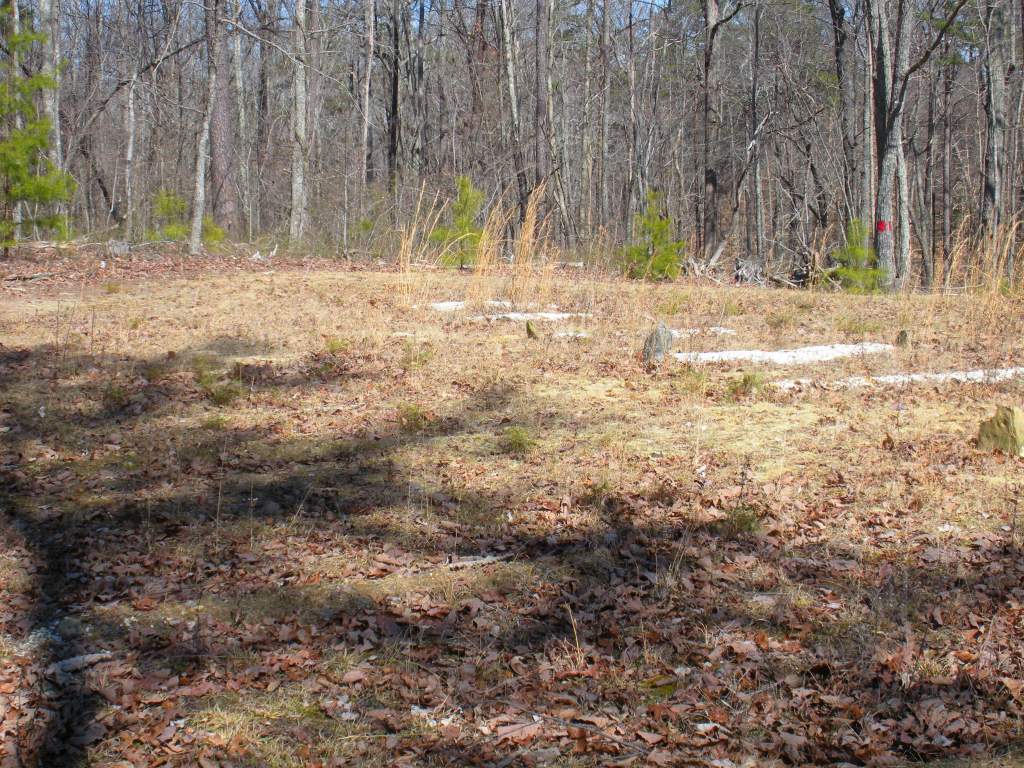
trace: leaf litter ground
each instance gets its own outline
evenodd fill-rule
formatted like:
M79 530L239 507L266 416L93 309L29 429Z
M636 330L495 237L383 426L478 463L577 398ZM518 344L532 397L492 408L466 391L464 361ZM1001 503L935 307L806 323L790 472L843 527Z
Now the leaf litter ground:
M636 354L655 316L679 328L731 327L736 335L692 334L675 348L687 352L890 341L913 321L914 343L884 356L861 356L788 372L830 378L1013 366L1024 360L1020 302L962 297L854 298L820 294L551 280L530 300L588 316L529 340L519 323L483 325L469 318L505 291L500 276L483 285L452 275L408 276L285 269L218 276L212 269L176 278L72 289L72 281L21 282L0 307L2 521L0 575L0 765L214 766L417 765L889 765L941 759L943 765L1019 764L1000 753L1024 736L1024 565L1018 503L1022 461L976 451L972 435L996 403L1022 401L1018 380L916 388L780 391L764 384L756 364L643 369ZM475 300L440 316L428 304L451 296L463 282Z

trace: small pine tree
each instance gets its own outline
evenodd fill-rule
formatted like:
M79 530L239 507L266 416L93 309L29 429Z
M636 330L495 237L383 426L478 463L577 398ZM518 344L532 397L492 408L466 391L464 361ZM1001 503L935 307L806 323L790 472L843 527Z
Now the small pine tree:
M64 219L52 204L69 199L74 190L74 181L56 167L45 157L50 141L51 124L36 107L38 93L57 87L52 77L42 73L26 75L17 62L27 59L33 47L44 42L45 36L36 33L16 31L13 6L10 1L0 5L0 28L5 48L2 59L2 81L0 85L0 245L6 253L19 237L19 224L15 213L20 209L20 226L64 233Z
M627 276L638 279L673 280L680 274L682 261L685 254L685 242L681 240L674 240L671 231L671 223L656 193L650 192L647 197L647 204L645 212L637 216L636 223L639 238L637 242L626 247L622 256L623 265Z
M438 227L431 232L430 240L443 246L447 250L444 259L446 264L463 266L473 262L482 232L476 222L484 201L484 193L474 186L470 178L466 176L459 176L456 181L457 195L452 204L452 221L450 225Z
M848 292L862 294L879 292L884 285L885 271L877 266L878 262L876 253L870 245L870 234L867 227L858 219L850 222L847 228L847 242L845 246L834 251L831 255L833 261L836 265L831 272L842 288Z

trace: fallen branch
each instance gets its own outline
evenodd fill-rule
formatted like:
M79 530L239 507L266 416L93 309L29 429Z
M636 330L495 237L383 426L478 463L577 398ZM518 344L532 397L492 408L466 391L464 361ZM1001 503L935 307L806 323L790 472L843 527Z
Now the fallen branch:
M57 273L49 272L45 272L41 273L37 273L26 275L12 275L4 277L2 280L6 282L11 281L30 281L49 278L50 277L54 277Z
M449 569L454 570L471 567L487 565L508 560L512 558L514 553L507 553L507 554L483 557L467 558L446 564Z

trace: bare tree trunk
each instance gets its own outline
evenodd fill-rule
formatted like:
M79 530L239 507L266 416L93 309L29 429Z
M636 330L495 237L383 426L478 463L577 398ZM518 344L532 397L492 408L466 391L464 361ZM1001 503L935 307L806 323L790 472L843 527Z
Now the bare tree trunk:
M610 31L611 25L610 0L603 0L602 9L601 54L602 64L600 144L598 175L599 226L606 227L608 220L608 179L609 133L611 106L611 72L610 68L611 50Z
M736 15L743 6L743 0L737 0L724 16L718 0L703 0L705 42L703 76L703 129L702 168L704 196L701 204L698 227L701 234L701 248L705 261L712 261L722 253L722 236L719 218L720 208L719 194L723 175L711 147L717 147L720 117L711 106L712 95L718 95L718 74L715 53L715 42L722 27Z
M254 226L258 231L262 226L268 169L270 158L277 153L272 152L271 139L272 116L270 107L275 55L271 41L277 31L279 11L278 0L268 0L266 6L260 10L258 16L261 26L270 40L261 42L259 46L259 79L255 115L256 153L252 203Z
M634 32L635 28L634 7L634 0L627 0L628 10L626 23L627 29L627 70L629 113L629 150L627 166L629 175L626 192L626 200L622 225L631 238L636 236L634 210L644 211L646 203L642 189L642 166L640 158L640 131L636 89L636 58Z
M411 149L411 164L422 182L426 168L427 106L425 90L424 41L426 19L425 14L426 0L418 0L418 21L416 27L415 46L410 74L415 124ZM407 42L408 48L413 46Z
M498 12L503 61L505 66L505 78L509 105L510 128L514 168L517 182L518 202L520 213L520 221L525 219L529 188L523 148L517 79L517 48L512 28L511 8L509 0L499 0Z
M749 227L752 231L747 256L737 261L737 279L743 282L762 282L765 270L764 249L764 223L761 196L761 157L758 100L760 65L760 36L761 6L759 0L755 0L755 4L750 59L751 80L750 85L750 114L749 141L753 154L749 201L752 210L748 213Z
M22 237L21 226L23 220L22 203L16 200L12 208L13 240L17 241ZM12 13L12 31L14 35L19 35L21 31L20 8L18 0L11 0L10 4ZM17 49L13 49L10 54L12 71L16 73L20 65L19 61L20 57ZM15 110L14 117L15 129L20 131L23 125L22 114L19 110ZM4 254L7 257L7 249L5 245Z
M307 151L307 119L306 26L306 0L295 0L294 9L293 34L294 78L293 86L292 123L291 198L291 208L289 226L289 239L294 244L302 240L305 234L306 216L306 187L305 183Z
M570 215L563 182L564 154L556 151L558 144L555 128L554 111L554 93L551 73L553 53L550 43L551 35L551 21L553 13L553 0L545 0L547 9L547 27L545 33L547 54L548 58L544 68L545 72L544 85L545 123L547 139L547 158L549 171L552 180L551 191L557 207L562 228L567 244L571 248L575 241L575 225ZM558 157L558 162L553 161Z
M867 42L866 51L867 60L865 65L863 82L862 127L863 138L862 145L862 184L860 217L865 226L871 226L874 218L875 200L875 175L876 167L873 149L875 145L871 138L874 132L874 108L873 79L872 75L873 67L872 49L870 43L870 32L865 19L865 25Z
M909 61L913 10L902 2L896 3L895 42L889 14L890 0L866 0L868 8L868 26L874 61L874 79L873 84L875 133L878 156L877 194L875 208L875 247L880 268L885 271L885 286L891 290L901 287L909 278L909 231L905 212L901 214L900 233L897 241L894 226L897 203L905 211L908 195L906 172L900 169L904 162L903 149L903 122L907 90L911 76L926 63L967 1L959 0L953 7L930 45L912 66Z
M222 75L218 78L210 126L210 171L211 209L213 217L234 237L239 234L239 207L235 176L234 140L237 135L233 125L232 92L230 85L230 52L222 42L216 45L220 59L217 63L217 69ZM225 24L219 16L220 2L216 2L219 17L213 20L213 28L207 28L207 35L215 34L223 42L225 31Z
M209 147L211 118L216 96L220 40L217 21L218 0L213 0L206 8L207 42L207 88L202 121L197 141L195 166L191 228L189 243L189 255L199 255L202 247L202 234L206 203L206 184L207 156Z
M951 169L952 151L952 132L951 119L953 75L949 64L943 66L943 130L942 143L942 246L943 276L944 286L948 288L952 269L952 197L951 193L952 177ZM945 57L948 62L948 44Z
M895 250L896 256L896 281L895 288L901 290L909 284L911 269L910 249L911 243L911 234L910 195L905 150L902 140L897 146L896 168L897 190L897 224L898 246Z
M718 174L712 163L712 120L711 97L712 89L716 87L714 65L714 41L719 22L720 12L718 0L703 0L705 37L704 48L702 121L703 125L702 158L702 194L699 198L699 217L698 228L700 235L700 246L705 262L709 257L713 246L718 240Z
M398 178L399 149L401 128L400 95L400 39L399 28L401 16L401 0L393 0L390 13L391 35L389 56L390 70L389 94L387 114L388 143L387 147L388 181L392 191L396 190Z
M585 237L589 237L593 231L593 208L592 204L594 163L593 156L594 152L592 128L593 111L592 105L592 31L594 20L594 0L587 0L585 17L583 102L581 154L582 162L578 216L582 221Z
M991 238L995 237L1001 224L1003 205L1002 175L1006 121L1006 70L1004 50L1005 18L1000 0L986 0L984 20L985 32L985 64L983 68L986 94L985 107L987 134L984 168L984 176L982 210L982 221L986 234Z
M535 186L546 183L550 174L550 126L548 122L548 99L549 61L548 44L550 28L550 11L549 0L536 0L535 59L536 57L535 78L534 143L535 147Z
M843 189L845 200L845 219L852 218L855 209L854 186L854 170L856 166L855 150L856 144L853 129L852 89L846 71L846 45L848 38L846 19L846 7L842 0L828 0L828 4L832 23L834 61L840 104L839 108L843 150Z
M134 186L134 161L136 137L136 119L135 96L137 77L133 74L127 93L127 100L125 120L125 127L127 136L124 169L125 206L124 215L124 235L126 240L132 240L135 234L135 228L136 212Z
M893 57L891 27L886 0L871 0L869 23L872 40L874 64L874 122L877 151L877 188L875 208L875 245L879 266L885 274L884 281L889 289L895 288L898 276L894 240L895 186L898 151L902 143L903 101L892 103L896 73L904 71L909 37L908 15L904 12L899 18L898 49Z
M64 168L60 111L61 53L61 43L58 0L39 0L40 29L46 36L43 72L53 80L54 87L43 90L43 111L50 124L50 144L48 148L48 160L58 169Z
M238 113L238 132L239 144L243 149L239 154L238 162L241 197L241 207L244 214L244 230L246 238L252 240L254 233L253 200L250 174L251 150L248 138L248 127L244 73L242 63L242 36L236 29L231 39L231 57L234 76L235 97ZM236 28L241 25L241 0L235 0L235 5L233 10Z
M370 142L370 115L372 72L375 42L375 0L365 0L365 31L366 35L364 65L365 69L362 87L362 127L361 150L361 170L360 181L362 191L372 180L372 170L370 162L371 147Z

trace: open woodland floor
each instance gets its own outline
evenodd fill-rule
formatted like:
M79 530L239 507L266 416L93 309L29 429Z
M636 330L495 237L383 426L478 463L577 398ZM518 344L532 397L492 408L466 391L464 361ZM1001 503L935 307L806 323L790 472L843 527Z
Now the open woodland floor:
M211 267L132 280L132 269L2 283L0 321L0 766L290 766L891 765L933 760L944 766L1021 766L1012 749L1024 736L1024 515L1017 512L1024 460L978 451L973 436L997 404L1024 402L1024 382L778 390L772 380L1024 366L1024 301L996 296L855 297L826 293L592 280L570 271L511 277L430 272L405 274L249 266L226 275ZM676 342L676 350L764 349L893 339L908 328L911 342L892 351L788 368L738 363L692 367L673 359L649 373L638 353L656 318L676 329L727 327L736 335L693 334ZM535 324L540 339L527 338L524 323L473 320L494 297L588 316ZM482 308L439 313L429 303L464 298Z

